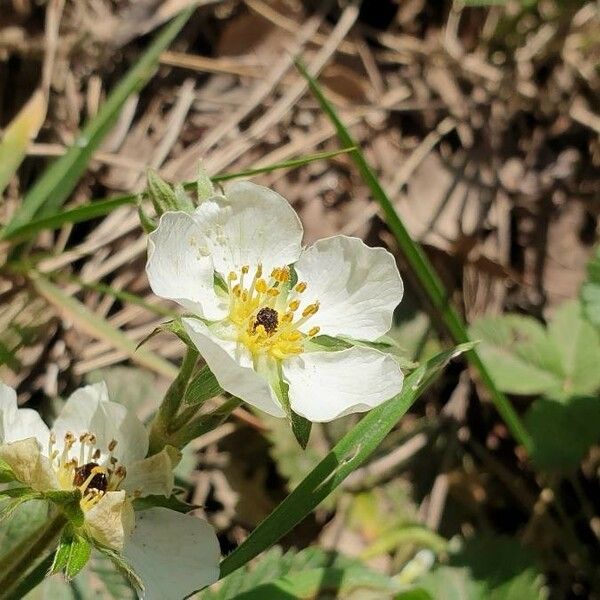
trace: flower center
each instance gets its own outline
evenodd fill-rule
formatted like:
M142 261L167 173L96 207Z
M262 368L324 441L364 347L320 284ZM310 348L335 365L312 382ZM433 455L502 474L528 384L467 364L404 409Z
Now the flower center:
M56 473L59 484L62 489L70 490L78 488L82 493L81 506L84 510L89 509L97 503L107 491L117 490L126 475L125 467L119 464L118 460L113 454L118 442L113 439L108 445L107 452L101 466L102 449L97 446L96 436L91 433L85 433L79 436L79 453L72 450L78 439L70 432L65 434L62 452L56 448L56 438L55 433L51 432L49 441L48 456Z
M236 340L244 344L254 357L264 354L278 360L304 352L304 340L316 336L321 328L314 326L305 333L299 329L319 310L319 302L307 305L302 311L300 318L295 318L301 304L300 296L306 289L306 283L301 282L292 287L290 283L290 271L288 267L274 268L268 281L263 276L262 266L259 265L250 282L245 281L249 271L249 266L243 266L239 274L233 271L229 273L227 280L229 296L229 321L237 328Z

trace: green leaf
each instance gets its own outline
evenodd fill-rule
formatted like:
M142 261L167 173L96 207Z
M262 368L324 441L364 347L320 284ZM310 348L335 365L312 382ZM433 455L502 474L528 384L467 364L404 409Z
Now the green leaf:
M290 574L282 578L260 586L237 596L235 600L279 600L283 598L297 599L329 596L343 598L348 598L352 596L356 598L378 600L391 599L398 590L398 586L390 577L370 570L361 565L347 569L319 568Z
M439 567L418 581L418 586L428 592L437 600L505 600L509 598L534 600L542 598L541 578L530 555L515 539L499 536L483 535L465 541L463 548L450 559L451 566Z
M563 402L543 398L535 401L528 410L525 416L525 421L533 437L532 459L537 467L544 470L558 470L567 471L576 469L590 447L600 442L600 397L572 397Z
M73 525L79 527L83 526L84 522L84 515L80 505L81 492L77 489L68 491L66 490L52 490L42 493L43 497L58 505L60 509Z
M71 580L80 572L90 559L91 551L91 546L89 542L70 527L66 527L63 531L61 535L50 572L52 574L64 571L67 580Z
M191 380L185 394L185 398L184 402L189 405L202 405L208 400L222 393L223 390L208 365L204 365L198 373Z
M0 523L0 558L11 554L18 544L29 535L36 531L48 518L49 505L46 501L38 500L34 500L21 505L12 514L10 519ZM0 499L0 512L7 501Z
M581 289L580 294L585 314L589 321L597 327L600 327L600 246L598 246L593 257L587 265L587 277Z
M546 329L533 318L516 315L506 315L482 319L471 326L471 336L481 340L480 353L498 387L504 391L516 394L542 394L563 399L573 395L584 395L594 393L600 386L600 369L596 368L600 361L600 339L598 333L582 316L580 303L570 301L560 307Z
M398 214L391 200L347 128L343 124L333 106L325 96L319 85L300 61L296 61L296 66L307 82L319 105L336 129L338 138L343 146L356 148L350 155L358 169L365 183L369 188L374 199L380 204L387 223L417 280L456 344L468 343L470 339L466 326L457 310L449 302L449 295L435 269L420 245L413 241ZM465 354L470 363L478 370L483 383L488 388L493 402L515 439L528 449L532 443L520 418L509 401L495 385L486 365L482 361L476 348Z
M221 565L221 575L225 576L239 568L261 552L273 544L300 522L324 499L339 486L342 481L365 461L429 384L436 378L449 360L472 347L468 344L440 354L423 365L406 378L403 389L398 395L371 411L349 432L342 439L306 477L298 486L250 535L237 549L224 559Z
M201 507L183 501L177 495L171 495L167 497L160 495L151 495L139 498L138 498L133 501L133 506L136 511L141 511L156 507L162 507L182 513L186 513Z
M206 589L199 594L199 600L232 600L256 598L274 599L285 598L322 598L320 591L324 593L323 597L329 597L329 592L338 592L330 597L348 598L352 593L354 598L390 598L389 593L397 590L397 586L389 577L373 572L359 561L333 552L326 552L316 547L311 547L298 552L290 550L283 554L281 548L275 547L265 553L261 559L251 568L246 567L225 577L216 589ZM321 590L317 587L319 575L324 578L325 588ZM368 595L371 591L375 595Z
M63 156L48 167L33 187L26 195L19 209L0 235L3 238L18 227L27 223L35 216L46 216L57 212L74 188L87 166L92 156L116 121L123 105L130 96L140 90L151 79L161 54L173 40L195 10L195 5L184 10L162 29L147 49L114 89L93 119L84 127L75 145Z

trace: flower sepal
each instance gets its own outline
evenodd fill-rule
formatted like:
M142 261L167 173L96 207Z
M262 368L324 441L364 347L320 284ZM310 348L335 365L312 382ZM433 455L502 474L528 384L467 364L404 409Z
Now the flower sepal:
M72 525L66 525L62 532L49 574L54 574L63 572L67 581L72 580L83 568L87 563L91 555L92 545L86 536L77 531Z

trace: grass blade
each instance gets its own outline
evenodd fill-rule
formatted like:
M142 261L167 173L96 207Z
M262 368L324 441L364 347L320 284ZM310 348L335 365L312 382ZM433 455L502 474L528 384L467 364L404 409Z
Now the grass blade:
M336 129L341 144L347 147L356 147L351 156L375 199L380 205L384 213L386 221L414 274L450 333L455 343L460 344L470 341L466 326L459 314L448 300L448 294L436 272L420 245L413 241L380 183L375 173L368 163L351 135L338 116L333 106L325 96L318 84L301 63L297 61L296 66L309 83L310 89ZM475 348L466 354L469 361L478 371L483 383L487 387L494 405L514 437L529 452L532 446L531 438L522 421L507 398L495 385L486 367Z
M48 167L25 197L21 206L5 229L3 236L28 222L35 216L47 216L57 211L72 191L86 168L93 153L98 147L115 122L124 103L131 95L142 88L150 79L158 62L160 54L172 41L194 11L195 7L190 7L182 12L167 25L163 29L149 47L111 93L95 117L83 128L76 144L63 156Z
M24 159L29 141L36 137L44 121L46 112L46 102L42 90L37 90L6 128L4 135L0 144L0 195L4 191L10 180Z
M224 577L242 566L275 543L312 512L316 506L341 484L344 479L364 462L427 387L440 373L449 360L472 347L471 343L439 354L417 369L406 379L401 393L382 405L372 410L348 433L339 442L296 488L250 535L238 548L224 559L221 564L221 577Z
M82 222L106 215L117 208L126 204L135 204L138 194L129 194L103 200L97 200L64 212L47 217L33 220L14 229L6 229L0 233L0 240L22 241L31 237L40 231L57 229L66 224L72 224ZM315 161L327 159L350 152L355 148L345 148L340 150L317 153L253 169L232 173L217 175L210 179L214 182L222 182L241 177L248 177L285 168L295 168ZM183 184L185 189L192 190L197 186L196 182L188 182Z
M132 361L153 371L171 378L176 377L177 369L173 364L144 348L137 349L137 343L130 339L118 329L112 326L108 322L91 311L77 299L68 295L62 290L40 274L29 272L31 282L38 293L61 314L66 316L77 325L80 330L96 338L107 341L115 348L120 350L129 356Z

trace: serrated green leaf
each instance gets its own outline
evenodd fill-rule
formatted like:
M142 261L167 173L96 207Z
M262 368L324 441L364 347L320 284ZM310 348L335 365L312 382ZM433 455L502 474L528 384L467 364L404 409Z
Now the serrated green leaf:
M530 430L533 440L532 459L537 467L544 470L560 470L567 471L576 469L590 447L600 441L600 397L573 397L561 402L543 398L535 401L528 410L525 416L525 421Z
M138 498L133 501L133 506L136 511L141 511L156 507L162 507L182 513L187 513L200 507L199 506L187 503L174 494L167 497L162 495L150 495L144 497Z
M451 557L450 566L438 567L418 581L418 587L425 589L437 600L505 600L509 598L534 600L543 598L540 575L530 554L513 538L501 536L482 535L466 540L461 550Z
M572 395L583 395L594 393L600 386L600 370L596 367L600 362L600 339L597 333L582 316L580 304L568 302L560 307L546 329L533 318L516 315L506 315L481 319L471 326L471 336L481 340L480 353L498 387L503 391L516 394L543 394L557 398L566 398Z
M389 595L379 596L361 595L372 590L376 594L387 593L397 588L390 578L373 572L358 560L333 552L326 552L317 547L308 548L300 551L290 550L284 554L280 548L276 546L265 553L257 563L251 568L246 567L224 578L217 588L204 590L198 596L200 600L237 600L243 598L274 598L320 598L317 582L317 573L327 578L327 592L338 590L339 594L331 597L348 598L389 598ZM292 588L286 588L286 582L290 582Z

